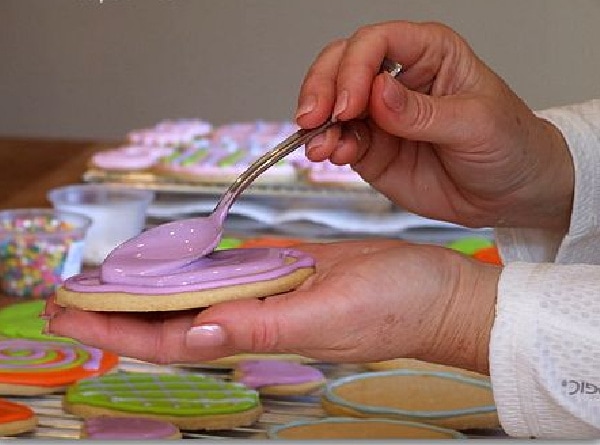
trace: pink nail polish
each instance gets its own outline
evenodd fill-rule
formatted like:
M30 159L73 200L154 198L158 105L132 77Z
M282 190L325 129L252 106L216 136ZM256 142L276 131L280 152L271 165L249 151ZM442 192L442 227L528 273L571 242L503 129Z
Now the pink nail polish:
M192 348L203 348L216 347L224 345L226 341L226 335L224 330L220 325L214 324L206 324L204 325L194 326L186 333L185 342L187 347Z

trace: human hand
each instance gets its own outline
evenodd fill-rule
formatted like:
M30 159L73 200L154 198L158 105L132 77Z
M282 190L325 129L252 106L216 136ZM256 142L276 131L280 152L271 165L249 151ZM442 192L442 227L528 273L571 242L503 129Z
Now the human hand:
M307 146L307 157L315 162L329 158L336 164L350 164L370 184L400 206L415 213L472 227L503 226L566 228L569 222L574 182L572 161L565 142L557 129L547 121L537 118L525 103L493 72L477 57L467 43L451 29L439 24L395 21L363 27L347 39L333 42L320 53L306 74L298 99L297 123L304 128L313 128L332 116L343 123L342 128L335 126L325 134L314 138ZM386 56L403 64L404 72L395 81L388 73L378 74L381 62Z
M147 314L97 313L59 307L50 299L45 312L50 318L48 326L51 333L74 338L86 344L111 350L118 354L158 363L200 362L238 353L292 353L332 362L367 362L402 357L412 357L483 372L487 372L489 336L493 318L499 267L477 262L449 249L433 246L415 245L393 240L377 240L304 245L299 247L316 258L316 272L298 290L264 299L239 300L218 304L203 310Z

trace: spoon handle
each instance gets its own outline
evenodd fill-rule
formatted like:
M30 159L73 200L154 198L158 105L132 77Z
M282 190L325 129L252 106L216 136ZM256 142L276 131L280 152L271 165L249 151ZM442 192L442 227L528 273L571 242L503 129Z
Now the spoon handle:
M213 214L218 218L219 222L223 222L230 208L240 194L261 174L280 160L310 140L317 135L325 131L337 122L330 119L320 126L313 129L300 129L254 162L234 181L221 198L214 209ZM379 72L387 72L395 78L402 73L403 65L384 57Z
M224 216L235 200L256 178L283 158L310 140L317 135L325 131L336 122L329 120L320 126L312 129L301 129L294 133L279 144L272 150L263 155L249 166L231 185L223 195L215 208L214 212Z

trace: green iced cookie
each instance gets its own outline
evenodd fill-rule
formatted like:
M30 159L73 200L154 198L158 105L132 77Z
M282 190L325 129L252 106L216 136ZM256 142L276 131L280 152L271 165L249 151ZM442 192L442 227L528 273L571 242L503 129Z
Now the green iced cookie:
M45 300L33 300L31 301L16 303L0 309L0 337L9 338L19 338L35 340L66 341L73 342L73 340L68 338L46 335L42 333L45 323L46 322L38 317L43 311L45 304Z
M476 236L468 237L460 238L447 244L446 247L460 252L466 255L470 256L480 249L493 246L493 242L487 238Z

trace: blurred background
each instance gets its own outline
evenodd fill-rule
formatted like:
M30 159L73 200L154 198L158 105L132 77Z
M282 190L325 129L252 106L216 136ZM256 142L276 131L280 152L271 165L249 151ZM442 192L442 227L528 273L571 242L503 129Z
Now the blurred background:
M1 0L0 11L0 135L110 139L122 137L129 129L149 126L164 118L201 117L217 124L238 120L270 119L279 120L292 118L297 92L306 69L321 48L331 40L344 37L363 24L395 19L445 22L467 38L481 58L497 71L533 108L542 108L600 96L600 1L594 0L172 0Z

